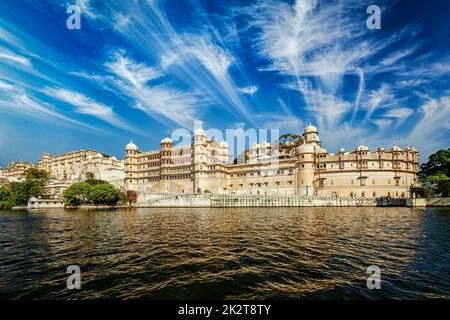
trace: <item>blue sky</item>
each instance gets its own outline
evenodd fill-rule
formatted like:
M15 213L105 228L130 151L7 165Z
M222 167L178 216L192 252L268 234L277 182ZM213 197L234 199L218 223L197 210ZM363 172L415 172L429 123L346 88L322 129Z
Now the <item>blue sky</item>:
M319 128L324 147L334 153L341 147L351 150L361 143L372 148L411 145L418 147L423 160L438 148L449 147L450 127L450 25L448 1L326 1L304 0L291 1L169 0L122 0L118 1L82 0L1 0L0 5L0 167L14 160L36 161L44 151L59 153L81 149L94 149L123 158L124 147L131 138L143 150L157 149L160 140L178 128L192 129L194 120L202 120L205 128L278 128L283 132L301 132L310 120ZM381 6L381 30L368 30L366 8L373 4ZM66 8L75 3L81 8L81 30L68 30Z

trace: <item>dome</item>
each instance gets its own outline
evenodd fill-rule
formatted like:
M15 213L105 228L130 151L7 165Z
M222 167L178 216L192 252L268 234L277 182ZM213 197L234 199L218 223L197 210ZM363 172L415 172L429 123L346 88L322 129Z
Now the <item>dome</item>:
M310 123L309 123L307 127L305 128L304 132L307 133L314 133L312 132L316 133L318 132L317 128Z
M197 128L194 133L195 136L200 136L198 135L205 136L206 136L206 132L201 128Z
M364 145L360 145L357 147L357 151L369 151L369 148L366 146Z
M302 153L314 153L314 145L310 144L303 144L296 148L297 153L301 154Z
M126 149L127 150L132 150L137 151L138 149L136 145L132 142L132 141L131 139L130 143L127 144Z
M169 138L165 138L161 140L161 144L166 143L168 143L172 144L172 140Z
M327 153L327 150L321 147L320 146L317 150L318 153Z
M223 141L221 142L220 143L220 147L223 148L228 148L228 143L224 141Z
M391 150L394 151L401 151L401 148L397 146L393 146Z

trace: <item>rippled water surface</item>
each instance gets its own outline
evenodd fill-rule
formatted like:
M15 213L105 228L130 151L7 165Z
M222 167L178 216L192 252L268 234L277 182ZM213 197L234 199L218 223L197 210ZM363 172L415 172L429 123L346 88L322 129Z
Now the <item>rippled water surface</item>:
M74 211L52 210L35 213L0 211L0 298L47 299L136 298L155 299L308 299L359 298L450 298L450 209L363 208L234 208L230 209L138 209L107 211ZM66 290L66 267L77 264L82 269L82 290ZM382 273L382 290L368 290L366 286L366 270L369 265L379 265Z

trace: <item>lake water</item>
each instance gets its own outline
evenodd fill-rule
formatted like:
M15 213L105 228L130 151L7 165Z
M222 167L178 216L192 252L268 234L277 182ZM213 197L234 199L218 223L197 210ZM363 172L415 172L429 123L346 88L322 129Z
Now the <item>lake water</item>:
M309 299L450 298L450 209L370 208L235 208L213 209L158 209L154 208L105 211L81 211L49 210L35 213L0 211L0 299L84 299L101 298L178 299ZM66 285L68 265L78 265L81 269L81 290L67 290ZM367 269L372 264L381 268L381 290L369 290L366 285Z

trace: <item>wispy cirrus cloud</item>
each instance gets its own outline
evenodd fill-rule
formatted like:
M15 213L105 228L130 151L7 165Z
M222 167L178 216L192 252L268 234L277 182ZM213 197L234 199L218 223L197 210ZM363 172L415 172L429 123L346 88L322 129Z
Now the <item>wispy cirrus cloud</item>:
M99 103L88 97L83 94L69 90L61 88L52 88L46 87L41 91L50 97L61 101L75 107L75 112L80 114L93 116L99 119L117 127L126 130L131 131L135 131L131 126L126 124L123 120L119 118L117 114L113 111L112 107Z
M256 86L246 86L248 87L237 88L237 91L242 94L245 94L252 95L252 96L257 93L258 89L258 87Z

